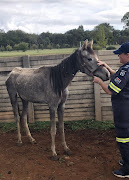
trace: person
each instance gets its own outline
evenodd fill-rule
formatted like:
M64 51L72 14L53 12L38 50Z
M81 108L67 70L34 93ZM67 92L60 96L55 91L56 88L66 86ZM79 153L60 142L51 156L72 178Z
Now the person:
M93 81L94 83L98 83L107 94L111 95L112 109L113 110L114 122L116 133L116 141L118 145L122 159L118 162L123 166L118 170L113 170L113 174L118 177L125 178L125 177L129 178L129 42L123 44L116 50L112 52L117 55L118 55L121 64L123 65L118 69L117 73L109 67L105 62L99 61L98 60L98 65L102 65L106 67L110 73L111 77L110 82L109 84L104 82L99 78L98 77L94 77Z

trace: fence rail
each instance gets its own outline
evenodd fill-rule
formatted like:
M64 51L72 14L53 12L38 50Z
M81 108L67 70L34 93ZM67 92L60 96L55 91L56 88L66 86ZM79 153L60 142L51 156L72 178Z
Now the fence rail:
M64 116L64 120L68 121L75 120L82 120L95 119L99 121L104 121L113 120L110 96L103 91L98 84L93 84L93 78L79 72L78 72L69 86L70 93L67 101ZM11 58L0 58L0 122L10 122L14 121L14 118L11 105L7 91L5 85L5 81L9 73L14 67L33 68L44 66L56 65L69 55L67 54L60 55L38 56L9 57ZM46 104L41 104L31 103L29 104L28 119L29 122L42 121L49 121L49 115L48 108ZM110 65L115 70L119 68L120 64L117 56L113 55L112 51L108 51L97 51L99 59L104 61ZM20 98L18 99L20 106L20 110L22 110Z

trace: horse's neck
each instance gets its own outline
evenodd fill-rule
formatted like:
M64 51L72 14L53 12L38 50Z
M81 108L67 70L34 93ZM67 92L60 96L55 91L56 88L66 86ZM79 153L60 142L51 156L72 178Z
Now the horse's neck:
M76 54L74 52L72 55L67 58L59 64L59 69L61 69L61 74L63 82L67 85L64 86L67 86L72 80L76 74L78 70L79 70L77 60L78 62Z
M51 78L53 82L53 86L56 92L60 93L59 94L67 87L74 77L79 69L78 67L78 63L77 60L78 62L77 56L74 52L71 56L65 59L59 64L56 66L52 68L51 77Z

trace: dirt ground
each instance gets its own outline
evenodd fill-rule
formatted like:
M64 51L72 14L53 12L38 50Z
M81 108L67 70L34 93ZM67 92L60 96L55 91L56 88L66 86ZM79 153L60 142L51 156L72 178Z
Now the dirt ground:
M29 143L28 139L24 134L22 139L23 143L22 147L18 147L16 144L17 138L16 132L0 133L0 179L11 180L115 180L119 179L112 174L113 169L118 169L121 167L118 163L120 156L115 140L115 131L113 130L101 131L103 130L89 130L89 129L73 131L67 129L65 130L66 136L66 141L73 154L68 157L63 155L63 149L60 143L60 138L57 132L56 141L56 147L59 157L59 161L53 161L50 159L51 153L50 147L51 145L51 141L49 131L39 132L33 132L33 137L37 140L37 144L33 145Z

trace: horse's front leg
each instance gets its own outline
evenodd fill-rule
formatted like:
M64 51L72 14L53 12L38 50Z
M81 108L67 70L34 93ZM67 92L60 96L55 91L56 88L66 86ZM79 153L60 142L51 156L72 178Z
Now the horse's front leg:
M57 154L55 148L55 143L56 129L56 122L55 118L56 114L56 108L50 107L49 106L50 115L51 129L50 134L51 132L51 136L52 144L51 145L52 155L51 159L54 160L58 160Z
M60 103L57 110L59 125L59 131L61 136L62 144L64 148L65 153L66 155L70 155L71 153L71 152L66 143L64 129L64 124L63 117L65 104L64 103Z

